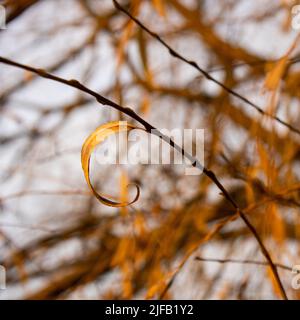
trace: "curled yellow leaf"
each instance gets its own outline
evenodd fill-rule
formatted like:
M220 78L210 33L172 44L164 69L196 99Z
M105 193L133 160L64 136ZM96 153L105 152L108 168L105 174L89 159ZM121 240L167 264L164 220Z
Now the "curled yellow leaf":
M81 154L81 158L82 168L88 185L91 190L96 198L102 203L108 206L115 207L123 207L132 204L138 200L140 193L139 187L135 184L137 191L135 198L130 202L115 202L100 195L95 189L91 183L90 178L90 158L92 153L96 146L103 142L107 138L111 135L122 132L129 132L135 129L141 129L125 122L116 121L114 122L110 122L99 127L93 132L90 135L85 141L82 147Z

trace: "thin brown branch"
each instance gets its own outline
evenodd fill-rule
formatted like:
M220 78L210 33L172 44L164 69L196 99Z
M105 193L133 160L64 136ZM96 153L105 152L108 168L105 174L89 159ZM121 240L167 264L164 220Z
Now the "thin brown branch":
M211 258L195 257L195 260L206 262L228 263L243 264L260 265L265 266L269 266L268 263L261 261L246 260L232 259L217 259ZM276 263L273 264L278 268L289 271L290 271L294 270L292 268L282 264Z

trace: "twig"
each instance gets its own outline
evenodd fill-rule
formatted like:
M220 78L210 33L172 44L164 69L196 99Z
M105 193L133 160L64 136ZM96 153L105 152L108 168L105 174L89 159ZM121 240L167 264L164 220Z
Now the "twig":
M74 88L93 96L100 104L109 106L127 115L144 126L146 132L156 135L162 140L166 142L185 157L191 161L193 167L203 170L203 172L220 190L228 202L232 205L253 235L258 243L262 252L269 264L275 279L277 283L283 298L288 299L280 279L276 266L275 266L269 253L262 241L256 230L252 225L233 198L230 195L215 175L214 172L206 168L194 157L177 144L170 138L162 133L138 115L135 111L130 108L122 106L110 100L86 87L78 81L73 79L69 80L48 73L42 69L38 69L10 60L6 58L0 57L0 63L12 66L32 72L44 78L58 82Z
M261 261L246 260L232 259L217 259L211 258L195 257L195 260L207 262L227 263L244 264L260 265L265 266L269 266L268 263ZM294 270L292 268L282 264L274 263L274 265L278 268L279 268L286 270L290 271Z
M300 130L291 125L280 118L271 114L265 112L262 108L243 96L212 76L206 71L203 69L194 61L186 58L176 51L168 44L156 33L151 30L147 27L139 20L123 7L115 0L113 0L114 4L116 8L124 13L132 20L141 28L151 36L163 45L169 52L172 56L188 64L200 72L207 80L211 81L219 86L227 92L245 103L255 109L261 114L269 117L278 122L292 131L300 135Z

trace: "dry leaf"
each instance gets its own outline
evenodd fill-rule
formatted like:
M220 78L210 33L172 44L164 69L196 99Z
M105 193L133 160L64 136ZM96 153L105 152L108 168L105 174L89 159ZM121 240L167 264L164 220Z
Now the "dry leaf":
M134 24L132 21L129 21L129 22L125 29L124 30L118 46L116 56L117 54L117 61L116 65L118 70L123 63L124 61L124 54L125 48L129 40L133 30Z
M89 174L90 164L90 157L94 149L98 145L111 135L117 133L124 132L128 132L135 129L141 129L139 128L121 121L116 121L114 122L110 122L97 128L86 140L83 145L81 153L81 160L82 166L87 183L90 188L97 199L102 203L109 206L116 207L121 207L129 205L137 201L140 193L138 185L135 185L137 189L137 193L133 201L129 202L115 202L104 197L99 194L94 188L91 183Z
M298 44L300 40L300 34L298 34L298 35L291 46L286 53L275 65L268 73L265 80L264 86L267 90L272 91L276 91L282 78L287 66L287 64L289 57Z
M280 59L267 75L265 81L264 85L265 89L269 90L270 91L276 91L282 78L283 74L285 70L288 58L288 56L284 56L284 57Z
M266 270L267 274L267 275L269 278L271 282L273 289L275 293L278 297L281 297L281 291L276 280L275 279L273 273L270 268L269 266Z
M272 234L277 243L277 244L282 245L284 244L285 234L285 223L282 218L276 204L271 202L268 206L267 211L269 219L269 222Z
M144 94L146 95L142 98L144 99L142 100L140 109L142 114L148 114L150 110L150 100L147 94Z
M165 17L166 15L166 13L163 1L161 0L152 0L152 2L153 6L160 16Z
M134 21L130 20L124 30L119 43L117 47L117 53L116 51L117 58L117 62L116 64L118 70L123 63L125 54L124 56L125 49L128 43L133 32L133 30L135 26ZM133 0L131 6L132 4L132 11L134 16L138 15L141 2L140 0Z
M145 40L144 32L140 29L139 29L137 33L137 38L139 49L140 54L142 62L144 69L145 77L150 86L153 86L153 76L151 71L149 67L147 49L147 43Z

